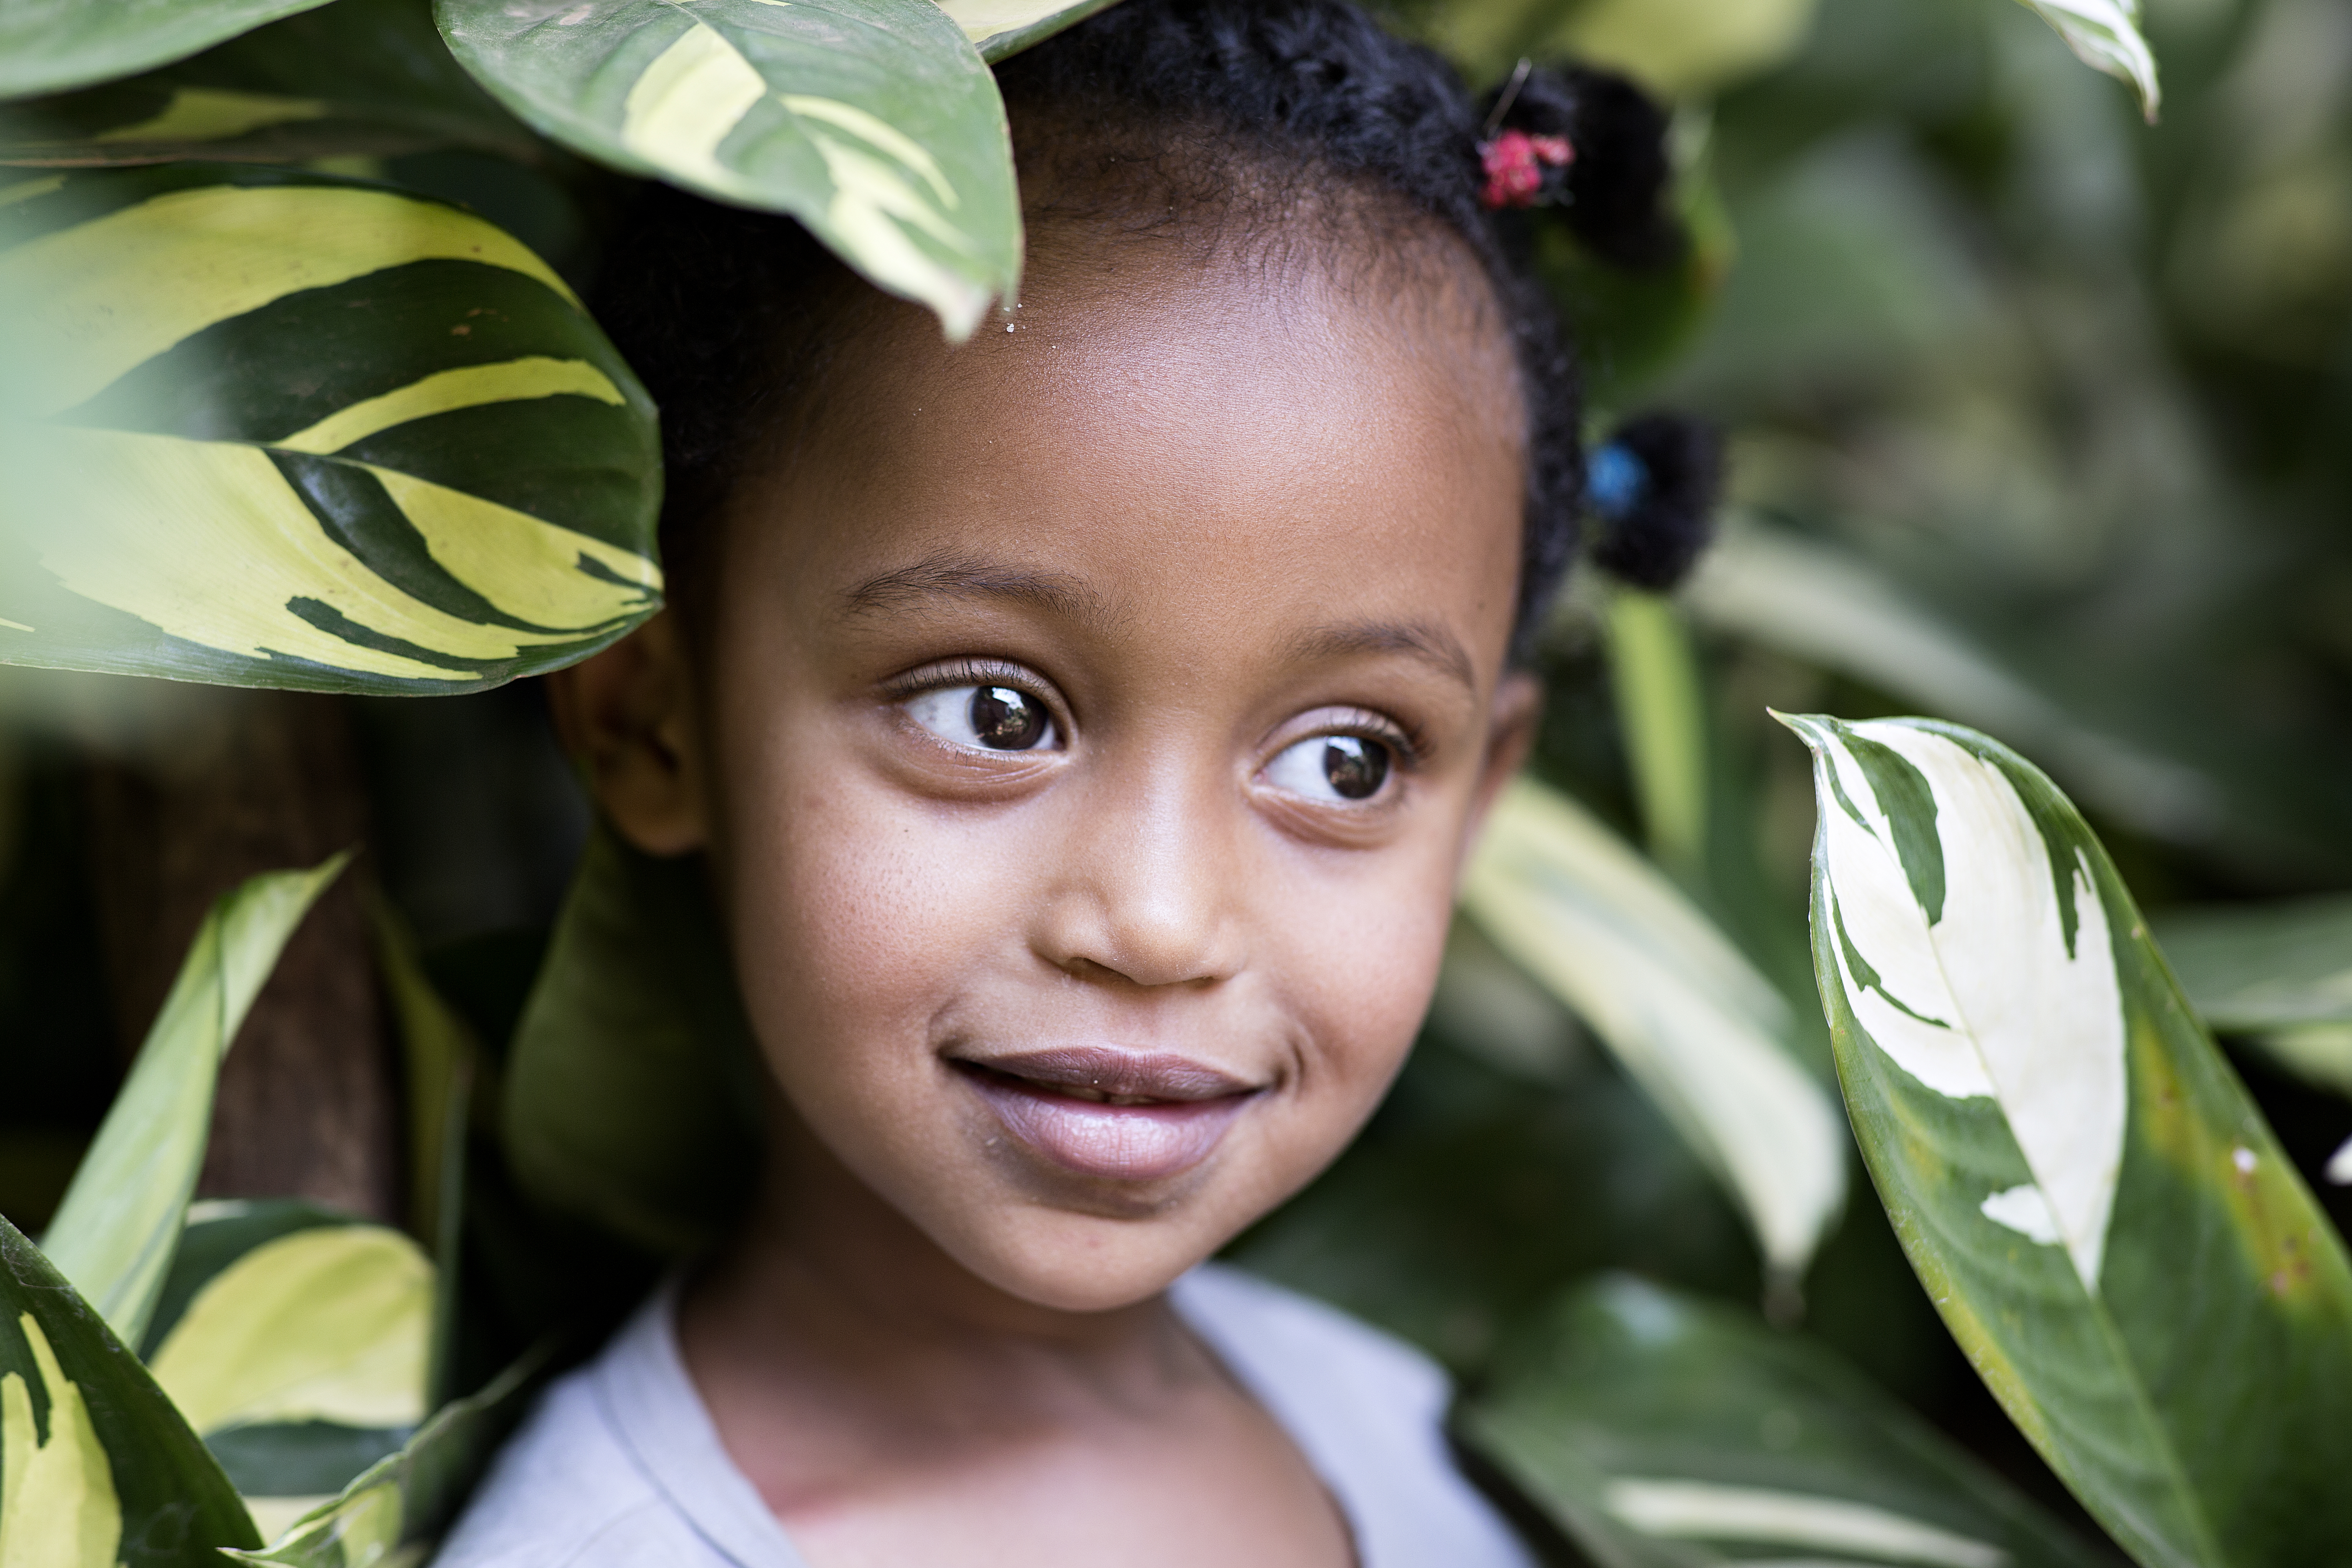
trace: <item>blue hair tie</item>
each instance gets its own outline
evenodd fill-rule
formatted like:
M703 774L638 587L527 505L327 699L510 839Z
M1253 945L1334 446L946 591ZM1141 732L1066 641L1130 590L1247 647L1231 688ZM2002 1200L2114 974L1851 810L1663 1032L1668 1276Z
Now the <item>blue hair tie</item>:
M1587 500L1591 509L1612 522L1621 521L1633 514L1643 503L1651 486L1651 474L1643 458L1620 441L1611 441L1599 447L1591 457L1587 478Z

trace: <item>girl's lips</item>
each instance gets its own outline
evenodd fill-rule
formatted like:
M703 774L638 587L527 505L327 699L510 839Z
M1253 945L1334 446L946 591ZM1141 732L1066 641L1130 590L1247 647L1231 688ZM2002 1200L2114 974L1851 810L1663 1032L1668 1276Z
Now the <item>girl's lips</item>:
M1129 1182L1151 1182L1181 1174L1207 1159L1255 1092L1253 1088L1213 1068L1171 1056L1138 1056L1084 1047L956 1063L1013 1136L1055 1163L1081 1174Z

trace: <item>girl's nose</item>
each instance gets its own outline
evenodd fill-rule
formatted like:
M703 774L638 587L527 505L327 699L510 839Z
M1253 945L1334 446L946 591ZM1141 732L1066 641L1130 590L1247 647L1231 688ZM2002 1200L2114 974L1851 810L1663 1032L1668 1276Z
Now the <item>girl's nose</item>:
M1067 858L1052 881L1034 929L1032 944L1045 961L1079 978L1110 975L1141 987L1209 984L1233 977L1242 966L1245 868L1236 863L1237 837L1212 781L1160 778L1131 791L1112 787L1072 806L1079 819L1066 840Z

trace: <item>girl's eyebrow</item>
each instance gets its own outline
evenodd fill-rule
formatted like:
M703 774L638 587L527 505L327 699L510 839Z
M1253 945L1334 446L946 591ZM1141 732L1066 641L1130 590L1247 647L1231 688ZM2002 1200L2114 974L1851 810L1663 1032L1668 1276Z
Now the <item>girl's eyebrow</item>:
M1022 565L940 554L869 578L846 591L841 598L842 614L853 617L886 613L929 599L943 597L1009 598L1069 619L1103 624L1116 618L1108 603L1076 576Z
M1477 686L1475 663L1462 644L1445 626L1429 623L1360 622L1316 628L1301 634L1291 643L1293 656L1304 660L1333 659L1365 654L1401 653L1412 657L1456 680L1475 695Z

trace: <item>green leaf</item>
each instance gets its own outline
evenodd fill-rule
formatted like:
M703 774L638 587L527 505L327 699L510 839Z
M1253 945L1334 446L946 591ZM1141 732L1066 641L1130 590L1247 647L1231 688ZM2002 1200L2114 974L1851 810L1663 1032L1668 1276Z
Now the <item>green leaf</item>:
M1695 654L1675 606L1664 596L1633 590L1609 592L1604 616L1618 716L1653 855L1679 871L1696 870L1704 864L1707 807L1705 705Z
M2268 1030L2300 1025L2352 1023L2352 899L2335 897L2270 905L2238 905L2170 910L2152 922L2163 950L2190 1002L2210 1027L2226 1031Z
M410 1119L411 1222L414 1232L432 1244L438 1263L433 1320L432 1369L426 1384L429 1400L436 1405L450 1395L458 1308L459 1269L466 1215L464 1203L469 1118L483 1055L472 1029L437 991L423 964L407 923L386 900L376 899L373 910L379 965L401 1037Z
M107 0L103 5L79 0L14 0L0 11L0 100L59 91L134 74L197 52L261 25L324 4L326 0Z
M2093 68L2132 85L2138 98L2147 121L2155 123L2161 99L2156 61L2138 27L2139 7L2136 0L2021 0L2053 27L2078 58Z
M2294 1170L2180 994L2105 851L2063 795L2032 765L1974 731L1915 719L1860 723L1806 716L1784 720L1813 748L1819 798L1813 913L1816 965L1847 1102L1866 1160L1911 1260L1954 1333L2010 1415L2102 1523L2145 1563L2250 1568L2325 1561L2352 1537L2352 1500L2340 1486L2341 1411L2352 1407L2352 1265Z
M11 481L0 502L0 661L226 683L397 695L475 689L574 661L623 635L659 606L660 574L652 558L659 457L651 404L563 281L518 242L460 208L386 188L267 169L177 166L32 179L0 190L0 455Z
M226 1476L135 1357L31 1242L0 1218L0 1563L17 1568L213 1568L220 1560L215 1549L251 1547L258 1538Z
M123 166L181 160L278 163L332 157L387 157L442 147L471 147L527 162L544 161L551 150L494 102L457 64L419 0L337 0L334 5L288 18L153 72L74 93L0 107L0 163L36 167Z
M1727 1184L1748 1214L1769 1265L1786 1276L1800 1272L1843 1204L1847 1141L1829 1096L1790 1053L1792 1018L1780 995L1663 875L1566 797L1529 780L1519 780L1499 799L1464 878L1463 906L1493 942L1582 1016Z
M1613 1275L1574 1289L1503 1347L1480 1392L1457 1413L1457 1426L1471 1447L1519 1484L1602 1568L1690 1568L1733 1562L1902 1563L1931 1568L2091 1568L2107 1559L2088 1550L2026 1500L1815 1342L1769 1331L1743 1314Z
M456 57L518 115L552 139L618 169L661 177L718 200L792 214L878 287L931 308L952 340L968 338L993 296L1012 297L1019 278L1022 237L1008 128L992 77L965 34L930 0L807 0L783 6L762 0L705 0L689 7L659 0L619 0L581 10L513 5L499 0L436 0L436 16Z
M1042 0L939 0L939 7L956 22L986 61L996 63L1036 44L1113 4L1116 0L1079 0L1074 4Z
M271 873L251 879L222 898L209 912L128 1077L61 1202L45 1241L47 1256L121 1339L136 1345L157 1302L204 1154L217 1071L247 1012L296 926L349 859L348 851L309 871Z
M684 1253L715 1240L748 1191L761 1145L760 1071L698 859L657 860L632 849L602 824L593 830L512 1045L502 1095L504 1141L516 1179L537 1201L660 1253Z
M1626 72L1651 90L1676 97L1700 97L1774 66L1801 46L1816 7L1812 0L1390 0L1381 9L1450 56L1475 81L1505 78L1522 56L1542 61L1569 57Z
M1853 678L1915 704L2014 736L2095 803L2142 830L2169 838L2201 840L2221 822L2221 792L2208 775L2085 723L2012 671L1969 636L1936 615L1864 558L1824 541L1800 535L1751 513L1734 510L1681 595L1697 621L1712 629L1753 640L1799 659Z
M549 1359L545 1347L522 1358L477 1394L445 1405L403 1448L356 1477L339 1495L303 1516L264 1551L226 1553L242 1561L304 1568L373 1568L395 1551L418 1548L419 1558L453 1519L499 1446L525 1411L528 1395Z

